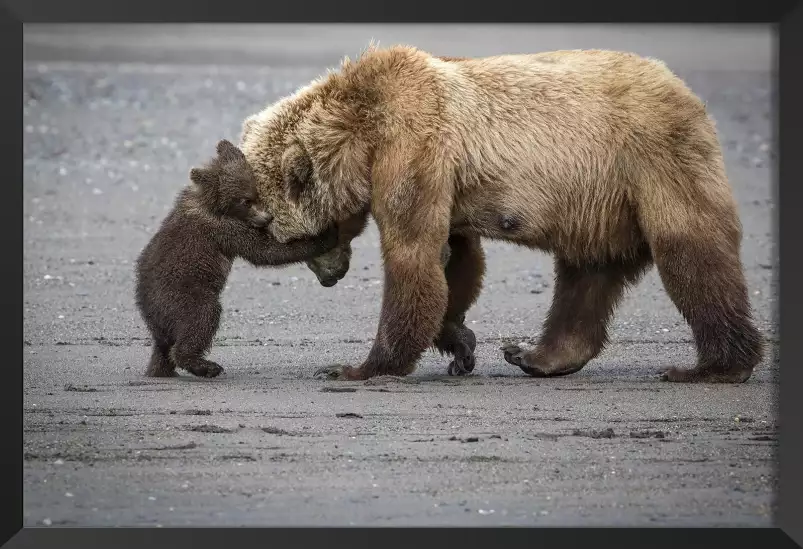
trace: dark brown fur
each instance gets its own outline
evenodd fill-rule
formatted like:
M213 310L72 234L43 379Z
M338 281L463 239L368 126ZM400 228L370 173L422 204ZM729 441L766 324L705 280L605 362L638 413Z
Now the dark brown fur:
M224 371L219 365L204 358L210 347L219 324L221 309L219 298L235 258L241 258L255 266L278 266L303 261L332 249L338 241L335 228L315 239L296 240L279 245L265 228L269 217L254 207L256 192L253 172L240 151L225 139L218 144L218 156L204 168L195 168L190 172L193 184L180 192L173 208L137 260L136 303L153 339L153 352L145 375L157 377L176 376L176 366L200 377L214 377Z

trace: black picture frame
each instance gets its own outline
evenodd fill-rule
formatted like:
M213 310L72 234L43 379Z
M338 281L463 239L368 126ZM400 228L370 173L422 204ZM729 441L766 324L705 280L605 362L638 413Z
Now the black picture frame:
M465 3L454 9L444 4L365 2L348 4L318 0L296 3L183 0L139 0L132 2L101 0L5 0L0 11L0 50L3 84L0 88L0 126L5 185L2 216L4 261L0 262L3 282L2 304L4 349L9 359L3 379L2 464L2 496L6 512L0 514L0 541L10 548L37 547L191 547L303 544L350 545L370 542L402 546L414 543L479 546L507 537L522 544L556 546L603 543L621 546L680 547L755 546L760 542L775 547L794 547L803 541L803 478L799 465L802 461L803 410L796 394L803 376L795 361L803 358L803 338L796 335L800 314L801 292L796 275L800 270L795 228L803 217L796 213L803 190L803 140L799 128L803 128L803 63L803 3L794 1L767 1L755 4L689 1L660 2L598 1L523 3L497 0L490 5ZM775 313L785 327L785 364L780 391L780 459L778 509L773 528L755 529L538 529L511 528L463 532L456 529L404 529L389 536L381 529L356 528L346 529L146 529L22 528L22 316L23 310L22 277L22 64L23 24L35 22L129 23L136 22L420 22L501 23L505 22L730 23L776 23L778 70L776 136L779 153L776 193L780 228L775 237L778 258L786 250L782 273L788 285Z

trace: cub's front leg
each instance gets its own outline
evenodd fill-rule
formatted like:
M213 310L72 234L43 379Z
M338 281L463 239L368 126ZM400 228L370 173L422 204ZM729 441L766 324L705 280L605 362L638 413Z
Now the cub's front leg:
M284 244L278 243L267 230L241 226L229 242L234 255L241 257L255 267L272 266L281 266L304 261L331 252L338 243L338 228L333 226L329 228L320 234L309 238L293 240Z

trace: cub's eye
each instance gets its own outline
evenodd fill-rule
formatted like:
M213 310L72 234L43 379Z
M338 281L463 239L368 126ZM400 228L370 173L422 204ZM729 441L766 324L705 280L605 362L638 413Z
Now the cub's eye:
M240 202L241 205L245 207L250 207L252 204L251 200L247 199L241 199Z

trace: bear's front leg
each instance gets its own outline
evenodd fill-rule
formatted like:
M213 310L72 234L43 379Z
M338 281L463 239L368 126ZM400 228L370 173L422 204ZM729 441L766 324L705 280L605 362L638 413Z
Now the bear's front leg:
M441 354L449 354L454 356L447 369L448 376L460 376L467 375L473 372L475 365L474 351L476 347L476 337L473 331L465 326L462 320L444 320L440 333L435 341L435 346Z
M439 249L430 254L424 254L417 258L418 252L411 254L406 253L393 257L386 253L385 270L385 286L378 332L372 348L366 361L359 367L336 365L320 369L315 373L316 377L324 375L333 379L362 380L381 375L405 376L414 370L418 359L438 335L447 305L448 291L444 273L439 260Z
M453 358L446 372L450 375L466 375L473 371L475 364L474 351L476 347L476 337L472 330L464 326L465 314L475 302L481 291L485 269L485 260L479 235L451 234L448 241L449 254L445 263L445 273L449 290L448 304L441 331L432 344L443 354L451 354Z
M441 328L447 309L449 295L441 254L449 236L450 203L444 187L431 182L407 180L401 184L406 188L374 188L373 214L380 232L385 275L383 299L378 330L374 344L365 362L358 367L336 365L318 370L315 375L325 375L334 379L362 380L381 375L405 376L413 371L419 358L433 343Z

